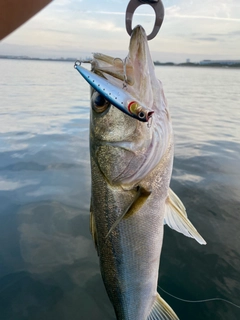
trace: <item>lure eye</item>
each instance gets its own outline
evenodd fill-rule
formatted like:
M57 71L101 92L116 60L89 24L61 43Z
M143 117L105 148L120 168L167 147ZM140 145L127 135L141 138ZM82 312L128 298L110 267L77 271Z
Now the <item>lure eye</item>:
M95 92L92 97L92 107L95 112L100 113L104 112L110 105L109 101L108 101L101 95L97 92Z
M145 113L141 111L138 113L138 117L142 120L146 118Z

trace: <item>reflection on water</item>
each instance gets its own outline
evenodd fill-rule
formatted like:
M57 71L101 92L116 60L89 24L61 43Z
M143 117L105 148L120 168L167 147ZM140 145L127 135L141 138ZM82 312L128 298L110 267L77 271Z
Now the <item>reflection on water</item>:
M0 320L67 320L111 320L115 319L113 310L105 291L100 275L97 256L89 231L90 173L88 143L89 94L87 85L68 63L62 63L0 60L0 113L1 117L0 136ZM240 75L238 70L159 67L157 72L164 85L173 120L176 144L172 188L184 202L190 218L207 242L207 246L201 246L166 227L161 262L159 284L174 295L190 300L222 297L240 305L240 280L239 273L240 257L239 180L240 140L238 102L240 98ZM202 304L189 304L181 302L161 293L182 319L239 320L240 310L221 302L210 302ZM14 74L8 72L14 68Z
M77 260L86 258L91 248L91 241L88 235L85 221L87 216L85 215L79 215L79 211L75 208L65 207L59 203L48 203L40 202L28 207L24 207L23 211L19 213L20 215L21 221L18 228L20 235L20 248L23 260L28 265L28 269L34 273L38 273L51 272L63 265L71 265Z

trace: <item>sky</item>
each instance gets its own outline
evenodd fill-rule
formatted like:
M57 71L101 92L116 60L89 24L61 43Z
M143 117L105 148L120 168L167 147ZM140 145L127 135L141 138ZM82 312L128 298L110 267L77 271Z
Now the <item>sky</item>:
M52 58L69 57L78 59L90 57L93 52L99 52L123 58L128 54L129 36L125 29L125 13L129 0L55 0L17 30L1 41L0 46L0 55L26 55L32 57ZM240 0L162 0L165 8L165 16L163 24L158 34L149 44L153 59L163 62L171 61L176 62L182 62L189 58L193 63L205 59L221 59L240 60ZM141 24L149 34L152 29L155 19L154 10L148 5L142 5L134 12L133 25Z

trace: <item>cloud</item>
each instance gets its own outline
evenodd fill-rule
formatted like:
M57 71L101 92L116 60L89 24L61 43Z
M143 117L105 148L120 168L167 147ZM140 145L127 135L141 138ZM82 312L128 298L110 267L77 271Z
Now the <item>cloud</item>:
M229 21L238 22L240 23L240 18L223 17L219 16L203 15L192 15L180 14L180 8L176 6L172 7L166 9L165 19L168 18L192 19L215 20ZM107 15L112 16L112 15L125 16L125 12L109 11L91 11L89 10L81 13L86 14L103 15ZM155 14L151 13L135 13L134 16L145 17L155 17Z
M169 15L168 18L172 18L189 19L195 19L208 20L212 20L227 21L236 22L240 23L240 19L236 18L221 17L213 16L209 16L193 15L189 15L176 14L172 15Z
M210 41L211 42L218 41L218 39L213 37L197 37L199 38L194 38L201 41Z
M238 29L237 31L230 32L229 31L228 36L240 36L240 32Z
M95 20L91 19L93 20L88 19L90 20L85 20L83 21L84 25L85 30L86 29L97 30L95 29L99 30L113 32L121 31L124 29L119 27L118 27L113 23L108 21L103 24L99 24L99 22Z
M121 15L121 16L125 15L125 12L109 11L87 11L85 12L89 14L93 14L108 15Z
M240 37L240 31L238 30L229 32L221 33L210 33L209 32L208 37L214 37L218 39L225 38L233 38ZM197 38L198 37L202 36L202 34L197 33L193 33L192 36Z
M0 53L6 53L6 45L17 45L22 54L24 46L27 55L35 50L34 57L45 51L48 56L62 56L72 56L86 54L96 51L109 52L112 48L122 56L122 52L127 52L129 39L125 29L125 12L129 0L93 0L89 1L69 0L58 0L49 5L31 20L4 41L5 46L0 46ZM151 50L158 52L172 52L173 58L177 53L196 54L201 53L217 55L221 49L221 43L225 42L224 54L237 58L240 52L240 42L234 41L239 36L240 22L240 9L239 0L163 0L165 7L165 19L159 34L150 44ZM151 6L143 5L138 8L134 14L133 25L142 24L148 34L152 29L155 14Z

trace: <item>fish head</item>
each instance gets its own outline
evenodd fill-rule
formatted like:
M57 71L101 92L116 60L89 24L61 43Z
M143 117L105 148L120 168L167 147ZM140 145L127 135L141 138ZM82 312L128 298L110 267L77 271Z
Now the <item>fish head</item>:
M125 60L111 57L98 53L94 54L94 59L92 63L92 71L105 78L113 85L124 90L137 101L137 104L146 108L152 110L147 123L131 117L112 105L97 92L92 88L91 93L90 139L90 147L91 157L97 164L100 170L112 185L130 186L130 188L138 183L160 162L168 146L172 132L171 126L171 122L161 82L156 78L154 66L149 49L145 31L141 26L137 26L133 31L131 36L128 55Z

